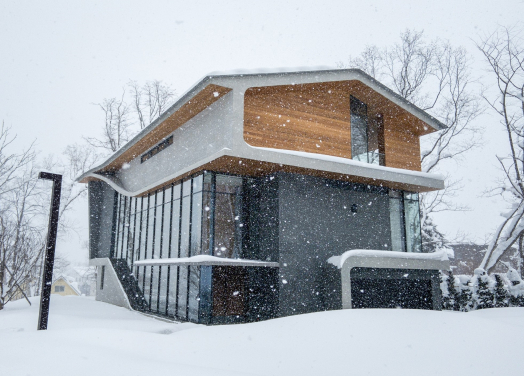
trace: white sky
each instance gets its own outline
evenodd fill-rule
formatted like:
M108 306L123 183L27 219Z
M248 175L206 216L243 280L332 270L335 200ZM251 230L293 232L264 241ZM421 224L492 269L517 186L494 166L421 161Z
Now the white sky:
M37 148L43 153L60 153L67 144L81 141L81 135L95 135L102 124L104 114L92 104L120 94L123 86L130 80L141 82L156 79L172 84L180 95L208 72L241 68L335 65L338 61L346 61L349 55L356 55L368 44L391 45L406 28L424 30L429 39L440 37L467 48L477 60L473 67L479 76L484 73L473 42L479 34L493 31L497 25L513 25L521 20L524 13L524 0L490 0L390 1L244 1L71 1L0 1L0 118L17 133L21 144L37 139ZM437 218L440 228L450 235L463 231L480 240L498 224L501 203L495 199L479 197L483 190L493 184L498 173L495 167L495 151L504 147L504 136L495 117L484 116L477 121L486 128L483 147L471 153L459 165L449 167L454 177L463 176L466 186L458 199L475 209L466 213L441 215ZM72 236L69 240L58 243L58 251L78 261L88 253L80 249L78 236ZM87 239L87 204L83 203L77 214L78 224L84 228L80 238Z

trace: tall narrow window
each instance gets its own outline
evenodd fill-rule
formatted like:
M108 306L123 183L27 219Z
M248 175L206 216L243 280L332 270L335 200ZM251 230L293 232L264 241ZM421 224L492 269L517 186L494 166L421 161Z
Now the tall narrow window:
M101 269L101 274L100 285L100 289L101 291L104 287L105 271L105 266L102 266Z
M368 126L367 105L351 95L350 100L350 109L351 117L350 115L351 131L351 141L352 159L365 162L368 162Z
M408 252L421 252L421 237L420 214L418 194L414 193L404 192L404 209L405 217L406 239L406 247Z
M406 251L404 211L403 208L402 191L390 190L389 194L390 222L391 238L392 246L392 250L398 252L404 252Z
M393 251L404 252L421 252L421 232L419 206L418 194L414 193L390 190L389 197L391 238Z
M214 255L219 257L232 258L240 256L241 246L242 215L241 211L242 207L241 202L242 178L233 176L217 175L216 180L215 221L214 228L215 232L214 237Z

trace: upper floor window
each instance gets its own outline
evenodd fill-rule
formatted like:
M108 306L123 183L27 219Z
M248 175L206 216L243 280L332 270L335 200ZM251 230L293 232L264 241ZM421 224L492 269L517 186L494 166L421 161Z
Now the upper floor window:
M173 144L173 136L171 136L161 142L157 145L141 156L141 163L143 163L169 146Z
M382 117L378 115L370 119L368 115L368 106L364 103L355 97L351 95L350 100L351 143L352 159L368 163L381 165L385 164L384 156L383 127Z

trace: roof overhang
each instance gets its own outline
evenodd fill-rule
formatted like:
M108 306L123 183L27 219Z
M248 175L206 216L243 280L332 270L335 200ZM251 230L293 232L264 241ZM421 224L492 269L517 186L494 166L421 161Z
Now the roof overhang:
M221 98L231 92L235 82L244 80L255 81L259 80L259 86L264 86L349 80L357 80L435 130L440 130L447 127L441 122L424 111L403 98L370 76L358 69L328 69L310 71L294 70L286 72L253 72L241 71L237 73L213 74L206 76L181 97L164 113L103 163L79 176L76 180L83 183L93 180L103 180L113 186L118 185L113 176L126 163L141 155L149 149L151 145L159 142L182 125ZM432 184L430 190L443 188L443 183ZM214 156L208 156L207 160ZM178 177L184 175L179 173ZM139 194L135 191L133 195Z

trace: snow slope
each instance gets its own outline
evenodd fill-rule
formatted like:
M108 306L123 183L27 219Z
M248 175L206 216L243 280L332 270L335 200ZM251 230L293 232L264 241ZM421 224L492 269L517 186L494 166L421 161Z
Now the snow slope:
M85 297L66 297L52 295L49 331L36 331L38 300L33 298L32 308L23 300L8 304L0 314L0 359L3 375L132 375L287 375L439 375L451 373L455 375L486 375L521 374L524 367L523 347L520 340L524 335L524 308L489 309L467 313L385 309L332 311L284 318L251 324L207 327L198 325L165 322Z

